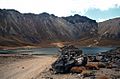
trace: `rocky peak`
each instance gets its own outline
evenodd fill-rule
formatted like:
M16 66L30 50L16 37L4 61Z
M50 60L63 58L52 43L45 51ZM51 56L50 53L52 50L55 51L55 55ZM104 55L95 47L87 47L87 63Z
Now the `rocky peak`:
M80 23L88 22L92 22L96 23L96 21L88 18L89 17L83 16L81 16L77 14L73 15L75 16L62 17L71 23L73 24Z
M76 32L78 34L78 37L82 38L81 37L85 37L88 36L88 37L92 37L97 35L97 31L98 31L98 25L96 21L88 18L88 17L85 16L80 16L80 15L76 14L74 16L63 17L63 18L72 24L77 28L77 32ZM85 36L86 35L86 36Z

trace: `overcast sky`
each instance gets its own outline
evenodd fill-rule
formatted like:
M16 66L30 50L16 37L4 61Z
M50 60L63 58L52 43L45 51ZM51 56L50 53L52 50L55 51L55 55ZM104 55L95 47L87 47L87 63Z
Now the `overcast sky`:
M76 14L78 14L89 17L89 18L99 21L103 21L107 19L118 17L120 17L120 0L0 0L0 8L3 9L14 9L20 11L22 13L34 13L38 14L44 12L50 13L51 14L55 14L57 16L68 16Z

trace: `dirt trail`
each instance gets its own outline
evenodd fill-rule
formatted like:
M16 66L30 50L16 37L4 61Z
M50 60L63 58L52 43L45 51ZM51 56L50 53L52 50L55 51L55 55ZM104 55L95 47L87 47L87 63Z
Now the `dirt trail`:
M11 64L6 65L2 67L0 67L0 79L33 79L37 77L41 72L53 62L56 61L54 60L56 59L51 56L39 56L41 57L37 57L32 59L27 59L17 62L15 62Z

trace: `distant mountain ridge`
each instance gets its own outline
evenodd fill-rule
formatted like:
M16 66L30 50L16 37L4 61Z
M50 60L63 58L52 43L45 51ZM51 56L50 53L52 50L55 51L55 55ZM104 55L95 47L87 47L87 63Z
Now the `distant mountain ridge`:
M13 9L0 9L0 45L3 46L12 46L28 45L41 44L39 43L48 41L50 42L67 41L71 41L78 40L84 38L97 38L100 36L107 39L106 35L103 33L105 33L107 29L108 31L107 33L111 34L115 34L115 38L113 39L120 39L120 30L118 30L120 26L118 24L117 27L119 27L112 32L108 30L110 30L109 26L103 23L105 22L97 23L96 21L89 18L85 16L81 16L77 14L76 14L73 16L63 17L59 17L52 14L44 13L39 14L27 13L24 14L17 11ZM114 26L111 26L111 30L112 28ZM111 36L108 37L111 39ZM116 22L117 23L120 21ZM105 23L107 23L106 21ZM110 25L112 25L111 23ZM116 29L116 26L115 27Z
M98 29L98 34L99 34L103 37L101 38L112 39L120 39L120 18L113 18L115 19L106 20L108 21L101 22L97 25L100 27Z

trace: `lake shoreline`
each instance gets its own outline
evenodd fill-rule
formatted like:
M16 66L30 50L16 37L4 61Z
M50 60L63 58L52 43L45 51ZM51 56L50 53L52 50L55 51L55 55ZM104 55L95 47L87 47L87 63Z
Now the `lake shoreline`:
M12 49L0 50L0 56L4 55L8 56L7 55L9 56L10 55L16 56L17 54L18 56L21 55L57 55L61 52L59 52L59 48L55 47L57 48L51 48L53 47L49 48L22 48ZM109 50L116 48L117 47L79 47L79 50L82 50L83 54L95 54L108 51Z

